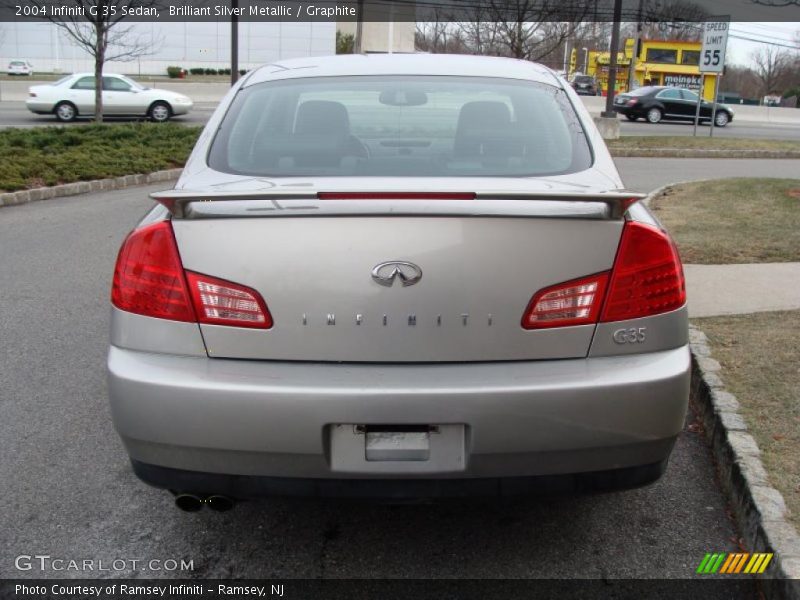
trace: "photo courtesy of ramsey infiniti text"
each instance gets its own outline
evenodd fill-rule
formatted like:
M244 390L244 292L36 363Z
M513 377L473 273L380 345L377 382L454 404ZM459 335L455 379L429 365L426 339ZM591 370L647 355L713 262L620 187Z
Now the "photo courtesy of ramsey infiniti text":
M513 59L441 55L344 55L289 60L250 71L227 94L206 126L174 190L152 194L157 203L123 242L113 274L109 390L113 420L140 480L172 492L180 509L228 510L241 498L287 495L404 499L620 489L649 484L662 475L687 411L690 371L685 281L675 244L640 200L645 196L626 190L593 121L569 83L546 67Z

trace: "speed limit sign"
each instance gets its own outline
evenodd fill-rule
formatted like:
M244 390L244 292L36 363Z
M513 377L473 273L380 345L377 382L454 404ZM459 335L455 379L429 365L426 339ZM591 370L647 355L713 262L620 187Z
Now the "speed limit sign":
M724 66L729 26L729 22L724 21L722 22L707 22L704 24L702 49L701 51L699 68L701 72L722 73Z

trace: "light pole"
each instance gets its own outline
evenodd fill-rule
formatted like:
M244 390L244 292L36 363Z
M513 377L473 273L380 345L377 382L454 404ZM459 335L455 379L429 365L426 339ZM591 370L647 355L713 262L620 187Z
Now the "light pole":
M628 80L628 91L632 91L634 88L634 84L636 81L636 65L638 58L638 54L641 42L642 32L643 27L642 25L644 0L639 0L639 3L637 17L637 24L636 37L633 48L630 64L630 68Z
M588 74L588 55L589 49L583 46L582 50L584 53L584 68L583 70L584 74Z
M238 70L238 18L236 9L238 8L238 0L231 0L232 11L231 24L231 86L235 85L239 77Z
M616 119L616 114L613 109L616 82L618 50L620 33L621 5L622 0L615 0L613 18L613 25L610 49L610 56L608 81L606 103L606 107L601 116L605 118L611 118Z

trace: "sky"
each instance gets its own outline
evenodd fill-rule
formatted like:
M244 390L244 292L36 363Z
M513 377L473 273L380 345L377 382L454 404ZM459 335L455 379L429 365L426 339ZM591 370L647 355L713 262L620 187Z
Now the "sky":
M726 60L727 64L750 65L750 56L753 51L763 46L765 42L790 46L797 48L796 41L800 36L800 22L735 22L731 24Z

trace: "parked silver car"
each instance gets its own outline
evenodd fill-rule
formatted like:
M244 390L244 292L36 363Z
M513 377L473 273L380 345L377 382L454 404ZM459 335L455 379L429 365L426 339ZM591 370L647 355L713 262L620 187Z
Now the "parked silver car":
M174 492L182 509L231 508L235 499L274 494L405 497L522 493L541 490L594 490L644 485L661 476L686 414L690 368L684 276L674 243L633 193L626 191L594 123L571 87L546 67L511 59L434 55L352 55L284 61L249 72L226 97L209 121L174 190L153 195L158 203L122 244L113 278L109 388L113 420L141 480Z

